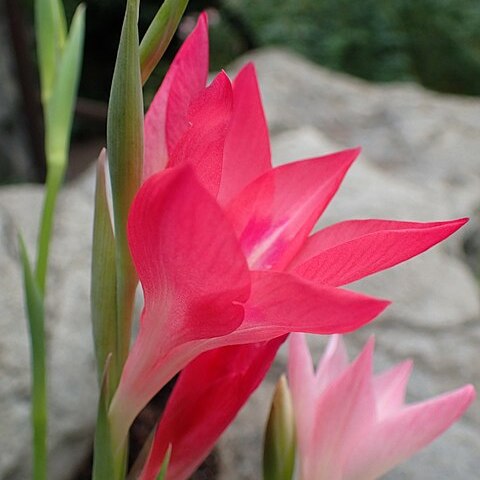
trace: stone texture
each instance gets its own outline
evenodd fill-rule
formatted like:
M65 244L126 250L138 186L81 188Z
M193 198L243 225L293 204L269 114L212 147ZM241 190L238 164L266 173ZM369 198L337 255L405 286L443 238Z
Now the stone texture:
M48 286L47 327L49 362L50 443L51 459L49 480L67 480L89 451L95 418L96 400L96 384L89 317L89 284L92 217L92 196L87 196L86 179L79 186L74 185L66 189L59 201ZM23 233L30 252L33 254L43 192L39 186L19 186L0 189L0 265L1 275L0 300L0 376L0 432L0 478L7 480L23 480L29 478L30 425L29 410L30 375L28 340L22 293L22 283L16 236L19 230Z

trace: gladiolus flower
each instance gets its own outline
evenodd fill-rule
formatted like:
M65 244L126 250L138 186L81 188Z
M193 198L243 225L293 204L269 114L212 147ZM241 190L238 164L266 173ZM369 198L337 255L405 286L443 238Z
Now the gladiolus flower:
M333 226L309 237L312 228L329 203L359 151L355 149L272 168L268 133L253 65L247 65L232 82L223 71L205 88L208 66L208 42L206 16L202 15L195 29L177 55L146 116L144 182L131 207L128 225L129 246L144 291L145 303L139 332L125 365L121 380L110 409L114 442L122 442L132 421L149 400L176 374L202 353L229 345L249 355L247 344L271 341L294 331L327 334L352 331L373 320L389 303L337 287L341 285L399 263L431 247L457 230L466 220L430 223L410 223L378 220L347 222ZM221 353L203 374L204 381L214 382ZM243 390L249 392L259 379L252 375ZM164 445L172 444L171 467L175 461L175 442L168 440ZM192 391L188 383L181 380L176 388ZM238 366L231 364L231 375L236 376ZM211 417L204 417L204 429L212 421ZM165 452L157 449L160 463ZM266 351L265 366L272 360Z
M305 480L374 480L405 460L437 438L463 414L475 398L474 388L470 385L423 402L409 405L405 404L406 387L413 363L408 360L378 375L372 375L373 337L366 345L356 360L350 365L341 336L333 335L315 373L305 337L301 334L293 334L290 338L290 347L288 371L296 422L300 479Z
M188 479L198 466L207 456L214 446L220 433L229 425L237 413L264 378L284 337L269 342L227 347L212 350L201 355L187 366L181 375L169 399L165 410L155 432L155 439L140 480L155 479L169 443L173 446L166 479Z

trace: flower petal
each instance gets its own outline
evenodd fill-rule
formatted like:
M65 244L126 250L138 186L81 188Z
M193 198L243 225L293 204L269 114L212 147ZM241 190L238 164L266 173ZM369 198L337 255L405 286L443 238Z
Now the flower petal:
M174 166L188 164L192 165L202 185L214 196L218 193L222 172L224 147L231 116L233 96L231 83L225 72L221 72L215 79L209 87L205 88L197 98L191 103L188 114L188 118L190 126L183 136L178 142L171 156L170 165Z
M357 439L368 430L374 421L375 406L371 379L373 347L374 343L372 338L354 363L318 397L314 408L315 412L311 420L313 426L312 437L302 461L301 468L301 478L305 480L342 480L345 463Z
M208 27L206 14L202 13L195 28L185 41L172 63L163 81L150 106L145 119L145 153L143 169L143 176L144 180L153 174L165 168L168 162L168 158L175 144L188 127L187 116L188 107L192 99L198 95L205 86L208 74ZM167 149L167 136L169 147Z
M297 252L310 232L319 216L327 206L340 184L347 170L359 153L359 149L353 149L318 158L296 162L281 166L266 173L245 188L226 209L228 213L251 267L257 269L275 268L281 270Z
M388 306L389 302L349 291L332 287L315 285L287 273L270 271L254 271L252 275L251 295L245 306L245 318L240 327L229 335L229 342L247 343L267 340L291 332L299 332L323 334L341 333L355 330L372 320Z
M337 379L348 367L348 356L343 339L341 335L333 335L329 342L326 350L320 360L315 374L316 380L316 391L319 395L327 386L327 385Z
M155 479L169 444L173 446L166 480L182 480L188 478L209 453L220 435L233 420L242 406L264 378L284 337L265 343L226 347L210 351L201 355L194 360L183 370L171 395L155 434L154 442L140 480L151 480Z
M448 237L466 223L468 219L459 219L450 221L426 223L393 221L387 220L355 220L342 222L326 228L307 239L304 246L288 268L306 279L325 284L338 286L350 283L359 279L395 265L423 252Z
M128 226L128 236L133 260L145 293L145 305L142 315L139 333L126 362L119 387L112 404L116 420L124 429L147 403L196 353L184 347L202 339L226 335L242 323L244 312L241 304L248 299L250 287L250 275L233 230L215 200L200 186L189 166L182 168L171 168L153 176L143 184L131 207Z
M369 480L373 478L377 478L427 445L442 433L463 414L475 398L475 390L470 384L460 389L418 404L412 405L387 418L373 429L369 436L365 437L351 451L346 472L345 480Z
M164 308L176 303L195 308L198 315L200 306L213 314L212 305L222 306L218 315L234 301L245 302L249 294L250 274L236 237L223 212L213 198L201 187L189 166L181 168L173 168L155 175L141 187L131 207L128 225L128 238L133 260L145 294L145 317L149 317L150 309ZM200 338L223 334L232 329L232 325L213 325L211 320L207 324L195 319L193 338ZM173 331L176 343L192 340L192 335L184 333L179 320L171 319L176 323L167 327ZM168 333L163 329L162 338ZM217 333L211 331L212 326Z
M208 19L206 13L202 13L199 18L195 29L190 36L191 42L182 54L179 62L179 66L175 69L174 76L170 90L166 114L166 141L169 154L173 151L178 141L183 135L188 127L188 110L193 99L202 91L206 84L208 76L208 65L209 61L208 42Z
M408 381L414 364L411 360L407 360L380 374L375 376L373 381L374 385L378 420L381 421L383 418L393 414L403 407L405 399Z
M314 381L315 377L312 360L304 334L300 333L292 333L289 338L288 373L288 377L295 416L296 431L299 453L299 458L303 458L308 449L311 439L313 428L314 409L316 398L314 386Z
M262 104L254 66L250 62L239 72L233 83L233 113L225 145L223 165L222 181L218 198L221 205L225 204L233 198L248 184L258 177L271 169L271 155L268 129Z

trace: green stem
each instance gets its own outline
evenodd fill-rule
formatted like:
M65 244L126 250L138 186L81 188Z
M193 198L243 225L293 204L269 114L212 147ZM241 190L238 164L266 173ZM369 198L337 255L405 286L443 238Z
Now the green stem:
M32 409L33 431L34 458L33 473L34 480L47 480L47 397L46 374L45 335L37 332L31 336L34 340L32 344L33 355L32 390Z
M30 339L32 374L32 419L33 441L33 480L47 480L47 402L46 359L46 345L44 325L44 305L43 298L33 275L25 245L20 235L19 243L22 262L26 304L28 316Z
M58 194L63 180L64 172L63 168L52 167L48 169L46 184L46 193L44 201L38 241L37 258L35 274L36 280L42 296L45 296L46 285L46 281L50 244L52 233L55 207Z

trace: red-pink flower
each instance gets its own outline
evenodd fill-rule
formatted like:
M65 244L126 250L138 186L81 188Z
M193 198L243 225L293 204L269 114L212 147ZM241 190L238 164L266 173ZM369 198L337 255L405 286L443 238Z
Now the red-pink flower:
M167 472L167 479L181 480L189 478L195 470L211 451L220 435L232 421L240 409L264 378L285 336L268 342L219 348L206 352L190 363L181 374L169 400L156 430L153 445L139 480L155 479L158 473L169 444L173 446Z
M225 73L221 73L205 88L208 68L208 43L206 17L202 15L195 30L186 41L171 67L146 116L144 182L132 205L128 225L128 235L132 256L144 291L145 303L138 336L132 348L110 410L115 440L121 442L136 415L165 383L203 352L231 345L242 351L256 359L258 351L243 344L271 341L293 331L328 334L351 331L373 320L389 303L336 287L401 262L427 249L456 231L466 220L425 224L377 220L346 222L309 236L313 226L332 198L359 150L353 149L272 169L268 134L253 66L248 64L231 83ZM211 353L215 360L204 373L203 380L214 383L222 354ZM187 399L195 387L189 382L180 380L173 396ZM192 419L192 425L202 421L205 429L223 411L212 407L211 416ZM260 378L248 374L242 391L249 393ZM238 378L237 364L228 366L231 376ZM181 434L170 427L165 430L178 439ZM271 361L267 351L264 365Z
M305 338L301 333L290 336L289 379L293 401L297 433L299 472L301 480L373 480L379 477L424 447L441 434L464 413L475 398L474 388L470 385L423 402L409 405L405 404L406 387L413 363L408 360L378 375L372 374L373 338L366 344L363 353L350 365L341 336L333 336L315 372Z

